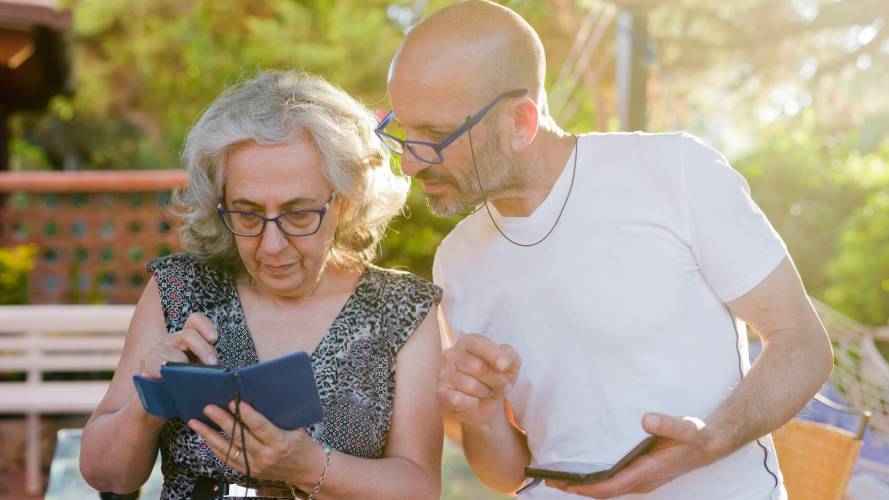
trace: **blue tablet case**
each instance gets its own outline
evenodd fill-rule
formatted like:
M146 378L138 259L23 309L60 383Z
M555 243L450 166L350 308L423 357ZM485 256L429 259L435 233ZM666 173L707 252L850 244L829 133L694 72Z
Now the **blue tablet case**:
M304 352L298 352L286 356L233 371L207 365L169 363L161 368L161 379L151 379L136 375L133 379L143 405L147 412L165 419L179 417L185 422L193 418L206 423L215 429L219 428L202 413L205 406L211 403L227 410L230 402L234 400L236 391L240 393L240 397L281 429L292 430L319 422L323 415L320 399L309 355Z

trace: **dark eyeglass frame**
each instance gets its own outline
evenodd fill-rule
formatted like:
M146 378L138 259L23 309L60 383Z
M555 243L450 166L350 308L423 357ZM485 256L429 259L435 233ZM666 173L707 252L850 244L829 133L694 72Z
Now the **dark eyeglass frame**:
M254 212L238 210L227 210L223 208L224 195L220 195L217 209L217 213L226 228L232 233L238 236L245 237L258 237L262 235L268 222L274 222L285 235L293 237L310 236L318 232L323 223L324 217L329 209L330 205L336 197L336 192L335 190L321 208L315 209L303 209L286 212L280 214L275 217L268 218ZM280 219L289 215L305 214L306 213L317 213L319 216L318 224L311 233L295 234L291 233L284 229ZM263 221L262 225L258 233L254 234L244 234L237 232L234 228L230 227L225 217L226 214L237 214L257 217Z
M416 158L426 163L435 164L443 162L442 150L458 139L463 134L472 127L479 123L484 116L502 99L509 98L522 97L528 93L528 89L517 89L502 94L495 98L474 115L470 117L459 127L441 141L437 143L424 141L404 140L386 133L385 129L393 119L393 112L391 111L380 121L374 132L392 153L402 155L405 150L410 152ZM435 152L436 158L432 160L424 158L417 154L414 145L419 145L429 147ZM403 151L398 151L388 144L387 139L399 143Z

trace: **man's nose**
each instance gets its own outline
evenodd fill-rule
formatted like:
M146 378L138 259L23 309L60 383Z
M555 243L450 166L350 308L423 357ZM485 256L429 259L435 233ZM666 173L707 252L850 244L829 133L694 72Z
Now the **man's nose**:
M409 176L414 176L424 169L428 168L430 164L420 160L412 153L409 150L405 149L401 159L401 169L403 173Z

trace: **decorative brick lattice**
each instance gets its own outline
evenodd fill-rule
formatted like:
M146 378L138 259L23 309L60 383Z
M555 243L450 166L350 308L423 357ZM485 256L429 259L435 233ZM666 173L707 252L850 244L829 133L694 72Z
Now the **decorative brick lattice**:
M149 277L144 267L149 259L180 250L175 221L168 210L172 188L186 184L183 171L117 171L113 172L21 173L0 173L0 192L3 199L0 211L0 247L34 243L38 249L34 270L30 273L28 295L30 304L63 303L136 303Z

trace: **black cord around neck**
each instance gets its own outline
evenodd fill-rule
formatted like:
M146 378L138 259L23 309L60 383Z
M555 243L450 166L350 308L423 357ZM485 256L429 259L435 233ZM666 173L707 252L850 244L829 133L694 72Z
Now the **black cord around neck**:
M541 243L553 232L560 220L572 192L576 173L577 161L579 154L579 140L577 136L574 136L575 142L573 167L571 179L568 192L554 223L547 233L541 238L535 242L531 243L521 243L514 240L507 236L497 223L492 214L490 209L485 191L482 185L475 155L471 132L472 128L471 124L467 131L474 168L483 203L491 221L499 233L508 241L516 246L525 247L532 247ZM469 117L466 121L469 122Z

